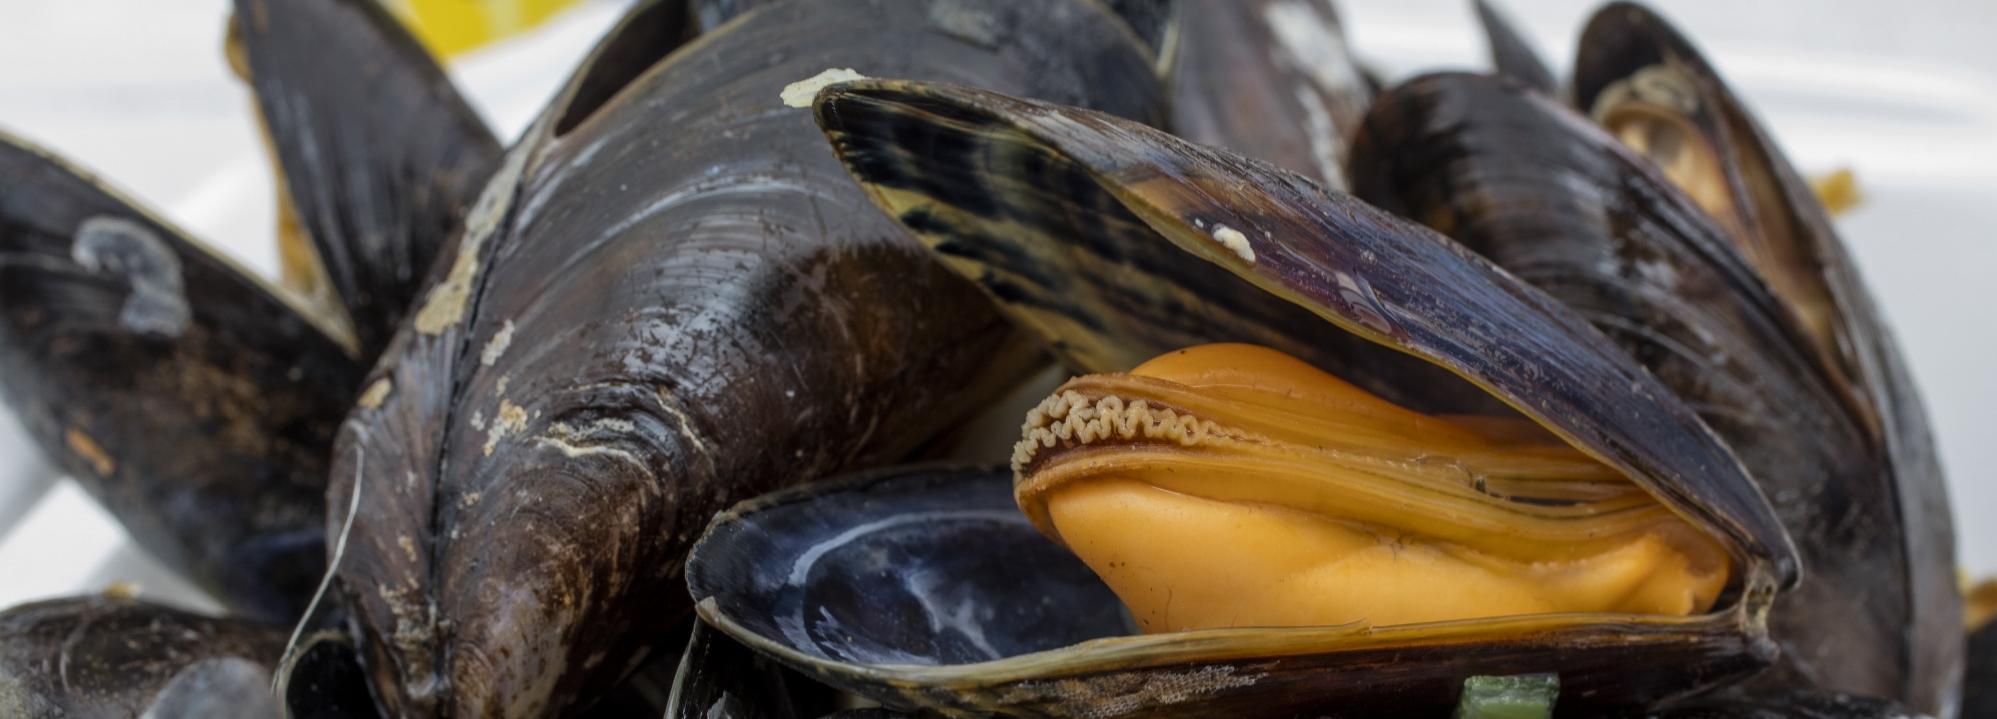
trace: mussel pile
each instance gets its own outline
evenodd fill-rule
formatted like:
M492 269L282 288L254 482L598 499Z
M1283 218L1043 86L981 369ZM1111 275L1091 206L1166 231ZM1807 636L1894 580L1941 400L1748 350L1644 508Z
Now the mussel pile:
M75 476L152 552L222 600L232 616L204 617L120 595L51 600L0 612L0 715L36 717L1051 716L1477 716L1476 686L1544 686L1540 716L1945 717L1993 704L1962 677L1991 675L1997 652L1968 653L1944 483L1908 369L1824 209L1712 63L1650 9L1618 2L1594 14L1564 86L1496 8L1477 2L1497 68L1382 83L1352 56L1329 0L641 0L597 45L523 135L502 146L418 43L372 0L237 0L227 51L256 100L278 174L284 285L269 285L50 152L0 134L0 391L51 460Z

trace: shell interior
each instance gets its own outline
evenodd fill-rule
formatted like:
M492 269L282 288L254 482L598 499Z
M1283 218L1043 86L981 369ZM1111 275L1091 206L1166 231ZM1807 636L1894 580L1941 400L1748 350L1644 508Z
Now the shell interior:
M689 578L695 597L705 604L726 604L747 629L823 659L860 664L925 665L977 663L1062 647L1095 638L1128 634L1132 630L1114 595L1076 557L1040 536L1014 506L1007 472L993 468L973 472L893 471L860 479L848 492L826 492L811 502L783 503L777 498L756 501L768 510L738 508L723 515L701 546L727 548L690 561ZM729 515L748 515L748 521L726 522Z

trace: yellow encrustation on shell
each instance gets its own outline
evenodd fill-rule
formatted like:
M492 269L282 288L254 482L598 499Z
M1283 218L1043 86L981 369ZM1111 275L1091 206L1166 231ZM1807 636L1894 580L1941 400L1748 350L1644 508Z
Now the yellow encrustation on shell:
M1088 563L1124 601L1147 632L1246 626L1308 626L1366 622L1377 626L1566 612L1690 615L1710 609L1728 581L1731 561L1722 543L1663 506L1630 480L1523 419L1430 416L1398 407L1285 354L1258 346L1222 344L1171 352L1124 374L1089 375L1072 380L1028 415L1013 457L1018 502L1039 528Z

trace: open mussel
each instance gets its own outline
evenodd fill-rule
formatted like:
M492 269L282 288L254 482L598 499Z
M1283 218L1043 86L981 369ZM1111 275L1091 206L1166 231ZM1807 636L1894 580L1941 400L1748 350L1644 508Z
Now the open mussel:
M375 688L392 715L523 716L561 713L592 700L655 650L690 608L680 575L685 550L714 511L779 486L901 456L1030 366L1032 346L1006 351L1010 331L970 285L943 270L855 188L801 106L821 73L906 74L974 83L1158 122L1163 95L1145 51L1102 5L1074 0L845 0L758 4L678 48L690 16L685 2L642 3L611 33L514 148L470 215L461 240L442 252L435 285L419 302L367 384L380 400L351 414L335 454L333 505L361 507L338 576Z
M1905 629L1950 605L1920 604L1906 590L1923 569L1900 537L1947 518L1921 517L1900 505L1886 455L1865 420L1867 414L1820 364L1802 328L1700 207L1612 137L1555 101L1492 77L1454 74L1420 77L1381 95L1356 146L1352 169L1360 198L1427 223L1553 296L1593 323L1693 407L1738 456L1771 501L1801 551L1806 581L1776 601L1770 632L1783 649L1778 676L1806 678L1817 689L1899 698L1915 667L1908 659L1921 639Z
M1568 710L1654 703L1743 676L1769 660L1762 619L1774 594L1795 581L1794 549L1738 461L1674 395L1570 311L1442 237L1284 172L1105 116L946 85L859 80L822 91L817 115L859 178L891 173L862 164L890 156L913 166L902 175L940 175L955 158L869 147L957 132L994 148L977 156L1016 159L959 170L1014 174L1020 186L1099 187L1117 200L1113 210L1196 261L1215 264L1322 317L1322 336L1356 335L1448 369L1519 416L1449 417L1405 411L1273 350L1238 346L1204 347L1167 355L1131 373L1075 378L1028 416L1015 461L1014 501L1038 530L1073 551L1127 606L1143 636L1114 636L1110 619L1062 623L1037 642L908 643L878 617L797 611L769 589L801 583L803 596L835 597L803 564L760 553L790 530L852 539L888 527L911 534L938 513L894 510L926 496L836 510L859 501L831 491L793 511L815 515L738 527L759 503L720 518L695 555L693 577L727 564L733 581L691 581L703 618L754 647L893 706L922 706L949 712L1078 715L1422 711L1446 710L1465 676L1559 672ZM1045 590L1027 576L1021 595L978 599L992 609L951 615L956 634L999 631L980 616L1031 609ZM918 113L937 118L924 134L876 132L866 122ZM976 566L994 539L946 543L957 566ZM1550 603L1534 572L1552 567L1575 592ZM1282 585L1296 567L1322 569L1314 591ZM1403 607L1409 578L1423 576L1421 608ZM1518 603L1481 603L1486 590L1510 592ZM936 567L951 586L977 576ZM898 563L897 575L923 575L915 559ZM1086 241L1092 217L1066 235Z
M1830 532L1886 538L1906 564L1891 578L1905 594L1905 610L1893 631L1903 636L1886 664L1850 662L1840 654L1825 652L1784 664L1795 676L1770 675L1774 683L1802 682L1899 698L1914 710L1950 714L1961 670L1962 643L1954 561L1954 540L1943 480L1921 401L1889 329L1825 211L1764 128L1698 51L1663 19L1639 5L1616 2L1597 13L1584 30L1575 62L1573 101L1634 150L1650 158L1717 222L1799 328L1816 364L1850 400L1870 447L1886 459L1872 480L1878 491L1895 497L1900 526L1886 529L1851 523L1827 526ZM1792 615L1801 624L1791 633L1806 634L1815 627L1847 620L1777 613L1775 622Z
M1653 161L1721 224L1749 261L1796 312L1825 358L1842 363L1850 361L1838 347L1840 302L1824 273L1836 270L1822 265L1823 237L1831 233L1820 208L1759 125L1692 45L1659 17L1639 5L1618 2L1599 11L1584 30L1574 68L1574 103L1623 141Z

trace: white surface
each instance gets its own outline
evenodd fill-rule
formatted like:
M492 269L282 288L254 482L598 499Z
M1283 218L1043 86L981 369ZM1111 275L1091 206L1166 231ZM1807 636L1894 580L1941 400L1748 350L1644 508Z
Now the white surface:
M1950 475L1962 560L1975 574L1997 573L1997 525L1982 520L1997 510L1997 491L1981 481L1997 463L1997 374L1983 368L1997 349L1997 327L1978 294L1997 273L1997 243L1985 238L1997 217L1997 49L1986 37L1997 21L1997 5L1962 2L1835 3L1692 0L1657 3L1700 43L1751 102L1806 173L1853 166L1866 193L1866 204L1839 223L1898 333L1926 395ZM269 169L254 137L251 98L229 73L219 54L226 0L134 2L127 0L0 0L0 126L78 161L262 273L275 273ZM0 417L0 606L133 580L150 596L204 609L213 604L145 558L81 491L34 460L11 418ZM516 135L587 47L618 15L622 3L599 0L566 15L538 33L464 59L453 73L504 138ZM1424 69L1482 67L1484 48L1463 0L1344 0L1352 45L1393 79ZM1513 0L1511 10L1562 76L1581 23L1596 4L1587 0Z

